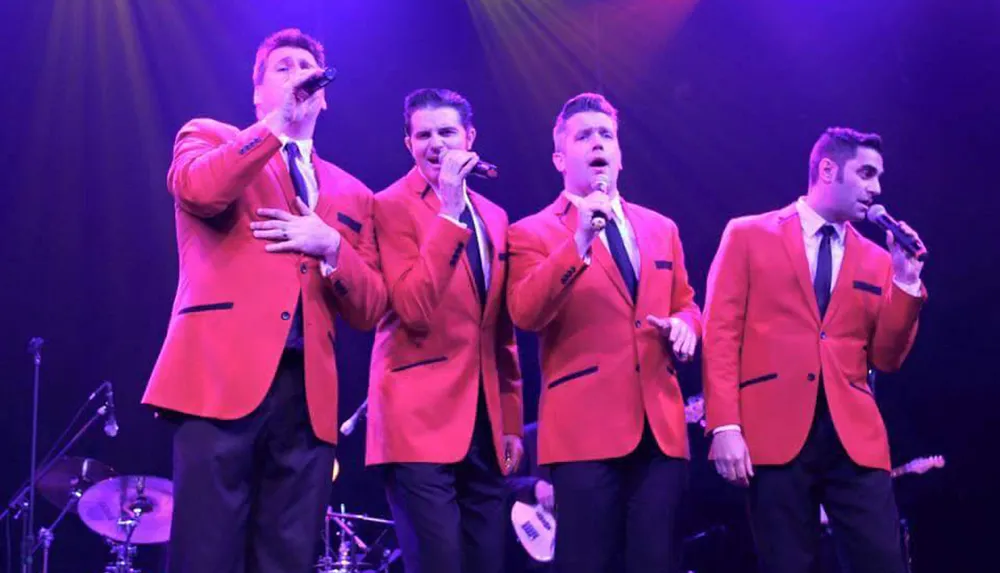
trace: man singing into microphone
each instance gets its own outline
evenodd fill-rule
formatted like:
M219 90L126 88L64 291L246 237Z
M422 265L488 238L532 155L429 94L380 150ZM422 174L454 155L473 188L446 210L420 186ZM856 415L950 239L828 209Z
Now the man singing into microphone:
M682 397L674 367L675 361L692 358L701 329L699 309L688 281L677 225L667 217L623 200L617 180L622 166L616 109L600 94L581 94L567 101L555 123L553 164L563 175L564 189L551 206L511 226L508 301L513 322L520 328L540 334L542 389L539 423L539 463L550 465L558 512L555 571L563 573L654 573L671 571L678 552L674 526L689 454Z
M476 136L470 103L454 91L423 88L408 95L404 104L405 144L416 164L407 174L375 197L375 225L391 309L378 325L373 352L368 403L367 464L381 466L407 573L501 573L503 565L506 520L504 475L517 468L522 451L522 405L520 373L512 325L505 304L507 216L502 209L467 187L466 178L476 168L479 158L471 149Z
M325 63L322 45L300 31L288 29L268 37L259 48L253 70L256 123L244 129L203 118L185 124L177 135L167 183L174 200L181 274L167 335L143 400L176 421L173 458L174 503L170 544L170 571L179 573L260 572L309 572L330 492L337 427L337 378L333 348L335 315L359 329L371 329L386 308L386 291L379 272L372 217L372 194L361 182L318 156L312 145L317 116L326 106L322 90L308 96L297 89L305 80L320 73Z
M708 430L714 435L710 454L720 475L731 482L749 487L750 515L763 573L805 573L813 569L819 540L819 507L822 503L848 555L852 572L904 572L897 510L892 491L887 433L867 379L869 366L886 372L900 368L916 336L918 315L926 296L920 281L921 265L889 237L889 253L859 234L850 223L861 220L880 191L883 162L880 136L831 127L815 143L809 161L809 193L781 210L732 220L726 227L708 278L703 364Z

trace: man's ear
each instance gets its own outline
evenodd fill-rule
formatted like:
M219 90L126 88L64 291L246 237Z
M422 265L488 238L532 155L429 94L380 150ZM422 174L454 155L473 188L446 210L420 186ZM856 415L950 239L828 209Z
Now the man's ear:
M552 161L554 165L558 172L563 173L565 172L565 157L564 153L560 151L557 151L552 154Z

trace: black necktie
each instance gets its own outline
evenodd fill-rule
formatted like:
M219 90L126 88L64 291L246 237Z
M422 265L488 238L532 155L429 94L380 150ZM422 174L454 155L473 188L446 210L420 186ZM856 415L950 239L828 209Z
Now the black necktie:
M604 228L609 250L623 278L627 288L631 295L633 301L635 301L637 294L637 285L638 283L636 275L617 224L613 220L609 220Z
M460 221L468 227L472 232L470 237L466 246L466 251L473 274L478 292L481 305L484 306L486 299L486 286L485 277L479 245L479 241L471 210L467 204L460 216Z
M289 171L296 194L308 206L309 202L308 188L304 177L299 167L297 160L301 157L300 152L295 142L289 141L284 148L288 157L288 165Z
M307 205L309 205L308 188L304 177L298 165L298 160L300 153L296 143L289 141L284 147L287 154L289 172L296 195ZM300 292L285 346L287 348L304 349L304 342L301 293Z
M821 227L819 231L822 236L818 252L816 270L814 281L814 288L821 318L824 316L830 301L832 285L832 266L831 241L835 231L834 227L828 224Z

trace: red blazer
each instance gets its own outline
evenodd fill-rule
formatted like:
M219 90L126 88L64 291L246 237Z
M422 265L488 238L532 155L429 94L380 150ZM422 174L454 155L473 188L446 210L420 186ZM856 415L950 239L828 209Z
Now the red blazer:
M608 250L599 239L593 242L591 264L587 266L578 254L573 238L578 216L575 207L561 195L550 207L511 226L508 302L514 323L524 330L537 332L540 338L542 377L539 423L539 463L608 459L627 455L640 443L645 413L661 450L669 456L689 457L683 401L669 347L645 317L649 314L683 319L700 335L700 310L693 300L694 292L688 282L683 251L677 227L671 219L637 205L622 203L637 240L641 262L637 302L633 301Z
M320 193L315 212L343 235L337 269L327 278L321 277L318 260L297 254L266 253L264 241L253 238L249 223L261 219L255 211L262 206L294 211L294 190L276 137L258 123L244 130L208 119L195 119L184 126L177 135L167 183L174 198L179 257L179 282L166 337L142 402L161 408L208 418L231 420L248 415L259 405L272 383L301 291L305 345L305 383L309 412L315 434L324 441L337 442L337 374L334 359L334 316L338 314L357 329L370 329L384 312L387 296L379 271L372 224L372 194L359 180L313 154Z
M504 210L470 190L470 199L486 227L491 251L482 256L492 264L484 313L464 248L473 233L439 216L440 201L415 168L375 197L375 222L383 271L389 292L390 310L378 324L373 348L369 390L366 463L370 465L397 462L453 463L462 459L469 449L477 407L478 389L482 379L498 460L502 452L500 434L522 435L523 428L521 382L514 333L503 298L507 272L506 253L508 219Z
M843 260L825 317L821 321L807 262L800 219L793 203L781 210L732 220L725 230L708 278L703 363L708 430L727 424L741 424L754 465L786 464L798 454L805 442L813 420L821 372L833 423L849 456L861 466L888 469L890 461L885 427L866 379L869 365L886 372L899 369L916 336L918 314L926 295L912 298L893 284L890 254L848 226Z

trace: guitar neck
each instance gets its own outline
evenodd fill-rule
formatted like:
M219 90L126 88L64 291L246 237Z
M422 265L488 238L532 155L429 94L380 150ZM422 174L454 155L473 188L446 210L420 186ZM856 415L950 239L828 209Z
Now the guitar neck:
M931 458L918 458L891 470L890 473L891 478L895 478L907 474L922 474L935 468L943 467L944 463L944 459L940 456L936 456Z

